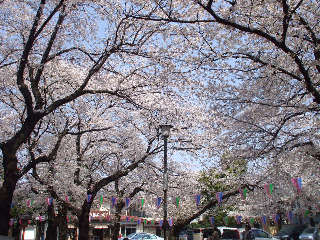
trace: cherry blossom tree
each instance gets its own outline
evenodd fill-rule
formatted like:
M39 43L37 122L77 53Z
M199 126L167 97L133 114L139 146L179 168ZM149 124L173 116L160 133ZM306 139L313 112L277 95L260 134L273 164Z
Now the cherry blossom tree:
M212 108L228 121L226 128L235 127L230 129L230 139L222 139L228 149L237 138L237 145L250 146L251 155L247 156L254 158L264 153L284 151L288 148L293 148L306 145L313 149L313 156L317 159L317 137L311 133L317 131L315 115L318 113L319 95L317 84L319 76L319 37L317 33L320 25L317 21L319 4L314 1L260 1L256 2L248 1L190 1L187 5L182 1L152 1L138 13L128 11L128 15L140 19L172 23L172 29L181 45L188 44L190 50L178 59L189 64L189 69L197 73L199 77L208 87L208 99ZM298 128L298 125L306 126ZM187 53L190 59L186 58Z
M40 139L50 128L50 120L59 109L64 107L63 111L68 111L68 104L86 95L93 95L97 94L110 97L107 104L112 105L112 97L135 106L139 105L133 99L141 94L143 89L149 92L158 91L162 84L159 78L148 77L152 71L152 65L148 59L148 52L152 52L157 47L151 39L154 33L161 30L161 24L149 24L139 21L132 21L123 14L123 5L116 1L45 1L8 1L1 3L1 47L0 51L1 91L1 141L0 146L3 159L3 179L0 191L0 234L6 235L8 231L9 211L12 198L17 182L28 172L38 164L44 162L48 162L56 156L61 142L61 137L57 136L53 145L43 153L33 146L34 154L33 159L26 155L28 142L39 142L33 140Z

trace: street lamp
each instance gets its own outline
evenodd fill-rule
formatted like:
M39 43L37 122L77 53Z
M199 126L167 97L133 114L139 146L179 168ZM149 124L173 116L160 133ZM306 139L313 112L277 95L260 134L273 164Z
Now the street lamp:
M160 129L162 137L164 141L164 152L163 171L163 194L164 192L163 199L163 226L164 240L167 240L167 233L166 231L168 223L167 220L167 202L168 182L168 177L167 154L167 146L168 138L170 135L170 129L174 126L170 125L160 125Z

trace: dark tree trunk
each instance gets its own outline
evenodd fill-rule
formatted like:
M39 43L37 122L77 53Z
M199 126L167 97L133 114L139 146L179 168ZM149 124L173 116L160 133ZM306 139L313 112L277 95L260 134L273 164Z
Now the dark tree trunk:
M120 213L121 209L119 212L118 207L115 214L115 218L111 228L111 239L113 240L117 240L119 235L120 227L120 223L121 217Z
M173 226L171 230L171 234L175 236L176 237L178 237L180 232L191 222L187 220L186 221L182 220L179 221L179 219Z
M1 147L3 158L4 181L0 189L0 235L8 235L9 226L10 212L13 194L15 190L17 182L19 179L19 171L17 167L18 160L16 155L19 148L25 141L30 135L40 117L32 116L34 117L27 117L24 123L19 131L10 139L4 144Z
M4 176L4 180L3 184L0 189L0 235L8 236L9 226L10 212L13 195L16 185L18 179L17 174L17 159L12 151L3 147L2 150L3 158Z
M38 221L36 225L37 226L36 231L36 240L43 240L44 232L44 224L45 223Z
M19 221L16 222L18 223L13 225L13 229L12 236L13 236L15 240L19 240L21 227Z
M46 233L46 240L56 240L57 238L57 223L54 211L54 206L52 203L49 207L48 205L48 227Z
M59 208L59 211L57 219L58 221L59 236L59 240L66 240L68 237L68 232L67 215L67 208L64 206L63 206Z
M82 207L82 210L80 216L78 216L79 228L79 233L78 240L88 240L89 238L89 216L90 208L89 204L85 203L84 203Z

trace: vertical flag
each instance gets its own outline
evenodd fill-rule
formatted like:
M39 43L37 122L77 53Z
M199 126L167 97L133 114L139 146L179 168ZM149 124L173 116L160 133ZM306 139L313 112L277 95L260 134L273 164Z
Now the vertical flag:
M293 218L293 214L292 211L289 211L287 215L288 221L290 223L292 223Z
M163 225L163 220L160 220L159 222L159 226L162 227Z
M240 188L239 187L239 192L243 200L247 199L246 198L247 192L247 188L242 189Z
M236 216L236 220L237 224L241 224L242 216Z
M254 226L255 220L254 218L250 218L250 222L252 226L253 224Z
M264 189L266 193L269 197L271 197L270 186L270 184L265 184L264 187Z
M48 207L49 206L51 206L53 202L53 198L52 197L48 197L47 200Z
M310 210L306 209L308 210L305 210L304 215L304 217L306 217L310 214Z
M291 181L294 186L297 190L299 192L301 192L302 188L302 181L301 177L297 178L292 178Z
M210 224L213 225L214 225L214 217L212 216L213 217L209 217Z
M216 194L216 198L218 202L219 205L222 201L223 196L223 192L217 192Z
M266 225L266 221L267 222L266 216L262 216L261 219L262 224L265 225Z
M180 197L176 197L175 201L176 200L175 204L176 202L176 207L179 207L180 201Z
M228 225L229 221L229 217L227 215L226 217L225 215L224 220L225 225Z
M144 205L144 201L145 201L142 197L141 202L141 209L142 209Z
M272 184L269 184L269 190L270 194L272 194L274 190L274 184L270 183Z
M104 198L102 194L100 197L100 205L102 205L104 200Z
M199 194L198 194L195 196L196 200L196 206L199 206L200 204L201 199L201 195Z
M112 197L111 199L112 205L112 207L115 207L117 199L116 197Z
M156 204L157 208L159 208L162 202L162 198L160 197L159 196L156 200Z
M173 218L172 218L168 220L168 223L171 228L173 225Z
M69 202L69 197L67 196L65 196L65 202L69 203L67 202Z
M33 204L33 200L29 199L27 201L27 207L31 207Z
M279 214L274 214L273 217L274 223L277 224L278 224L280 218Z
M301 192L302 188L302 178L300 177L298 178L297 179L298 191Z
M137 221L137 224L140 225L141 224L141 220L140 217Z
M129 208L130 204L130 198L125 198L125 204L126 208Z
M90 203L92 198L92 194L88 194L87 197L87 202Z

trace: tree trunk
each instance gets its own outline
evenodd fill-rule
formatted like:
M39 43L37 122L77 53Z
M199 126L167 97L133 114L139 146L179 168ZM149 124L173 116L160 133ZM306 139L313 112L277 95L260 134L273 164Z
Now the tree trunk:
M57 238L57 223L54 211L54 205L52 204L48 206L48 227L46 233L46 240L56 240Z
M113 240L117 240L119 235L120 227L120 219L121 217L119 211L117 210L115 214L115 217L114 222L111 229L112 233L111 231L111 239Z
M59 240L67 240L68 236L68 232L67 215L67 208L64 206L63 206L59 208L58 219L57 217L58 222L59 236Z
M79 233L78 240L88 240L89 238L89 216L90 208L86 202L82 207L82 211L80 216L78 216L79 228Z
M14 224L13 227L12 238L13 236L15 240L19 240L20 236L20 231L21 229L19 221L17 219L17 224Z
M4 176L4 180L3 184L0 189L0 235L8 236L9 226L10 212L13 195L16 185L18 179L17 174L17 159L12 151L9 150L4 147L2 149L3 158Z

